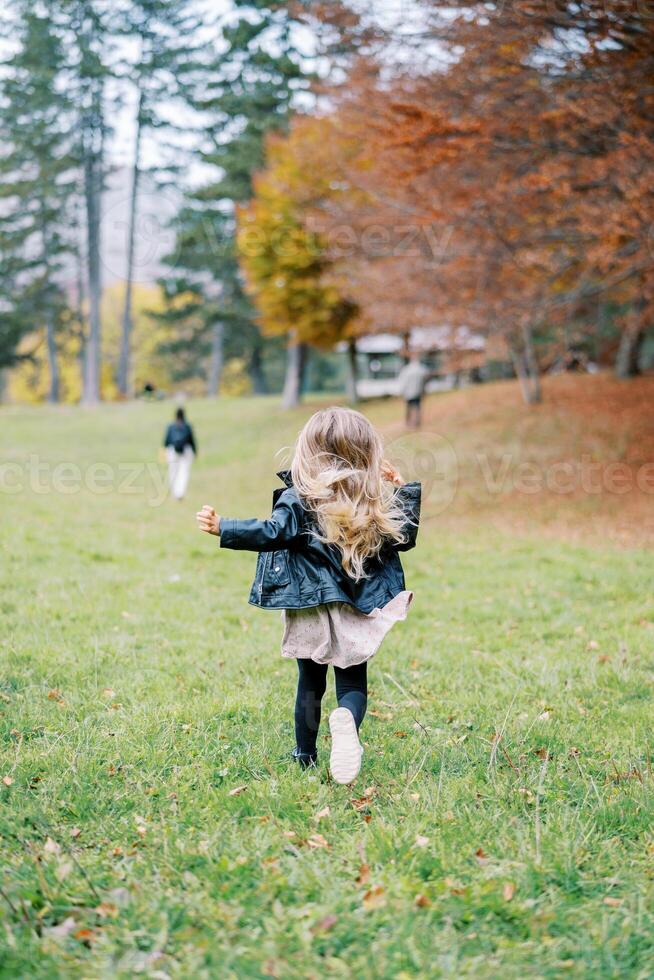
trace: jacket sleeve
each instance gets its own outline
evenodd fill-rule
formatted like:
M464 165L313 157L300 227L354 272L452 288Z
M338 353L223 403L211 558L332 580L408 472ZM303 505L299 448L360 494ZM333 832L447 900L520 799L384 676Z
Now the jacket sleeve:
M189 424L188 429L188 443L193 451L194 455L198 455L197 443L196 442L194 432L191 426Z
M169 424L166 429L165 436L163 445L165 449L166 448L172 445L171 428Z
M220 517L220 546L224 548L262 552L285 550L299 537L302 527L302 506L293 491L290 489L283 492L276 504L270 518L265 520L251 519L244 520Z
M403 529L405 537L405 541L394 546L396 551L408 551L415 547L420 519L421 501L421 485L418 481L406 484L398 489L396 496L406 516L406 522Z

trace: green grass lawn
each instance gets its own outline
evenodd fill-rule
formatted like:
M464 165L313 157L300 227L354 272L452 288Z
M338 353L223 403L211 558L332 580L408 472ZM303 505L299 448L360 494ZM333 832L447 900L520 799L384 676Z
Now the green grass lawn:
M372 666L363 773L353 787L334 786L327 777L328 736L322 732L320 769L304 774L290 764L295 667L279 658L280 615L247 606L254 555L220 552L217 542L195 531L194 513L206 501L230 517L268 513L279 447L290 444L308 409L284 415L274 401L249 400L191 405L201 449L187 502L162 501L157 449L171 405L106 406L96 411L8 408L1 411L0 462L11 463L0 498L0 847L0 972L7 977L528 977L654 977L654 808L652 796L653 552L615 549L601 540L583 547L541 529L501 531L464 485L466 519L453 521L430 494L417 549L406 556L407 582L417 595L408 620L394 629ZM368 412L397 441L396 406L389 403ZM447 438L464 452L470 432L451 423Z

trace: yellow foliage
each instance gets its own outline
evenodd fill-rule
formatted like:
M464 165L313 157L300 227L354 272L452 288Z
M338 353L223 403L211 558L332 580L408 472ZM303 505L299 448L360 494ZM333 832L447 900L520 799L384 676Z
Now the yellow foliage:
M236 357L228 360L225 364L221 378L220 393L229 396L237 397L251 394L252 388L252 384L250 375L248 371L246 359Z
M262 331L269 335L290 335L295 339L328 348L350 333L358 312L356 306L329 283L327 276L332 266L323 237L309 228L309 212L319 199L327 199L332 193L333 176L328 165L319 165L319 152L333 134L330 120L323 118L303 118L295 122L288 137L274 136L267 143L267 169L258 175L254 183L254 197L248 206L239 209L237 243L241 265L245 274L249 291L259 312Z
M159 287L136 284L133 289L132 375L134 392L139 393L147 381L160 390L170 390L174 385L171 377L170 360L159 353L157 348L167 337L169 328L148 315L148 311L157 311L163 308ZM116 376L120 348L125 284L119 281L104 289L101 308L102 324L102 358L101 381L102 397L108 401L119 398ZM39 402L47 397L50 382L44 330L24 338L20 351L33 353L32 359L22 363L10 372L8 390L10 400L18 402ZM82 388L79 338L71 331L61 330L57 339L60 380L60 401L74 404L80 400Z

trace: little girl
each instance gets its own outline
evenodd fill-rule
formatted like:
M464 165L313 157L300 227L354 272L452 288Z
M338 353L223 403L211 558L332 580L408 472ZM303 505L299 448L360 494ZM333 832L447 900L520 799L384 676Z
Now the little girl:
M420 513L420 483L404 483L399 473L383 458L382 441L370 422L359 412L335 406L315 413L299 433L290 470L277 474L287 487L275 490L270 520L220 518L208 504L196 515L201 531L220 536L221 547L259 552L250 603L266 608L282 610L284 625L282 656L298 660L299 675L295 711L296 747L292 754L303 768L317 763L316 745L328 665L334 668L338 706L329 717L332 740L330 767L335 782L348 785L359 773L363 749L357 735L367 707L367 664L396 620L404 619L413 594L406 589L399 553L415 546Z

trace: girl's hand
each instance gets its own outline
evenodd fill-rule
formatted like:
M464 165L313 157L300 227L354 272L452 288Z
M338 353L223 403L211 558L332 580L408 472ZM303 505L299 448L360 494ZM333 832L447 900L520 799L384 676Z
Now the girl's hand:
M399 472L388 460L384 459L381 465L381 474L382 478L392 483L398 487L405 485L405 481Z
M220 518L217 514L214 508L209 505L204 505L200 512L196 514L199 529L207 533L217 536L220 534Z

